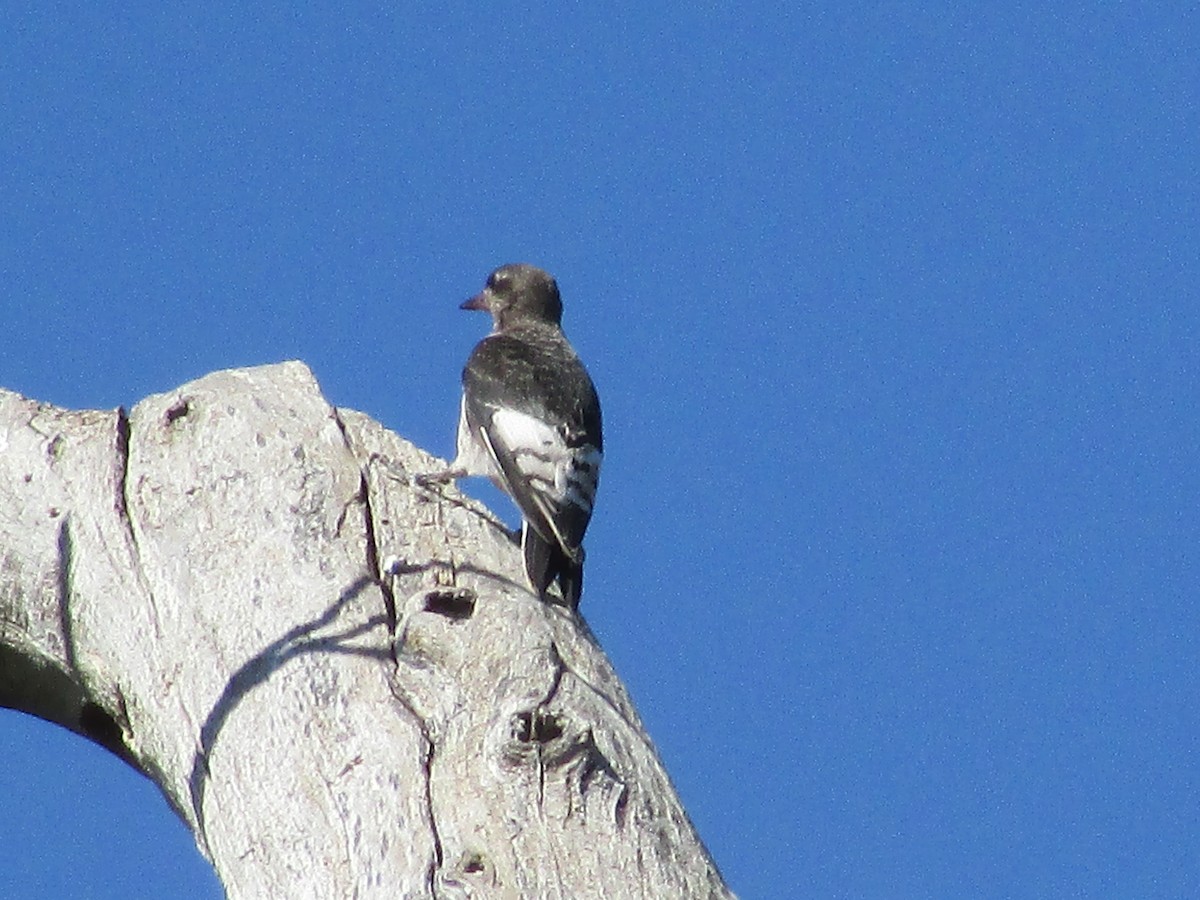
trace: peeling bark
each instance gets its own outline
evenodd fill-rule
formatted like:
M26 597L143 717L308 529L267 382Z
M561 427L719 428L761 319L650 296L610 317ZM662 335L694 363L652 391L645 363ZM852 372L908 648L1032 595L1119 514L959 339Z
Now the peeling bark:
M411 487L407 476L444 465L357 412L329 407L307 367L290 364L216 373L123 411L65 411L0 390L0 703L58 723L106 747L153 780L194 833L231 897L709 898L731 896L695 833L623 687L581 617L528 592L513 537L487 510L450 488L434 493Z

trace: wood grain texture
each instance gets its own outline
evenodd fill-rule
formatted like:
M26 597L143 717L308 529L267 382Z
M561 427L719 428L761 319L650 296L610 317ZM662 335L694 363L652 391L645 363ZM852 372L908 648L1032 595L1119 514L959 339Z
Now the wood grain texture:
M581 617L529 593L514 538L488 511L452 489L413 488L409 476L446 466L361 414L329 406L307 367L295 363L219 372L123 411L65 411L0 390L0 704L52 720L101 744L153 779L189 826L232 897L706 898L731 896L689 821L624 689Z

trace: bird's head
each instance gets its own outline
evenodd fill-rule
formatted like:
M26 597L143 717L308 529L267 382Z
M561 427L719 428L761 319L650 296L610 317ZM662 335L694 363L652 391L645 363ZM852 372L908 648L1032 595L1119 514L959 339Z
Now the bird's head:
M486 311L491 314L498 330L502 330L508 325L523 322L538 322L561 325L562 305L556 281L546 272L528 264L507 264L489 274L484 290L461 304L461 309Z

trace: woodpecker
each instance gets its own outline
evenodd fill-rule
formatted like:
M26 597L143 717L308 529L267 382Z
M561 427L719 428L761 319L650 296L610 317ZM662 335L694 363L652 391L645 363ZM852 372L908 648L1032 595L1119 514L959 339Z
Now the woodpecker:
M446 471L422 477L422 482L447 481L468 475L487 476L514 500L523 517L521 536L525 572L532 588L545 600L549 586L557 579L564 603L576 610L581 595L584 554L582 541L592 515L603 451L600 401L590 376L561 329L562 305L556 282L547 272L527 264L508 264L490 273L483 290L463 303L461 309L487 311L493 318L493 331L474 348L464 369L456 456Z

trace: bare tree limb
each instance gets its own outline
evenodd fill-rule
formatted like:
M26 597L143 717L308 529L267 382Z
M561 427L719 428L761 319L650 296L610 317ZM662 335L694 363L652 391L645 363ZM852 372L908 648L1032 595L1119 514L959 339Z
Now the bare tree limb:
M361 414L329 407L307 367L290 364L217 373L123 411L65 411L0 390L0 703L61 724L116 753L155 782L190 828L232 897L706 898L731 896L688 820L626 693L581 617L536 599L525 587L518 552L501 522L451 488L438 495L410 488L406 475L441 465Z

